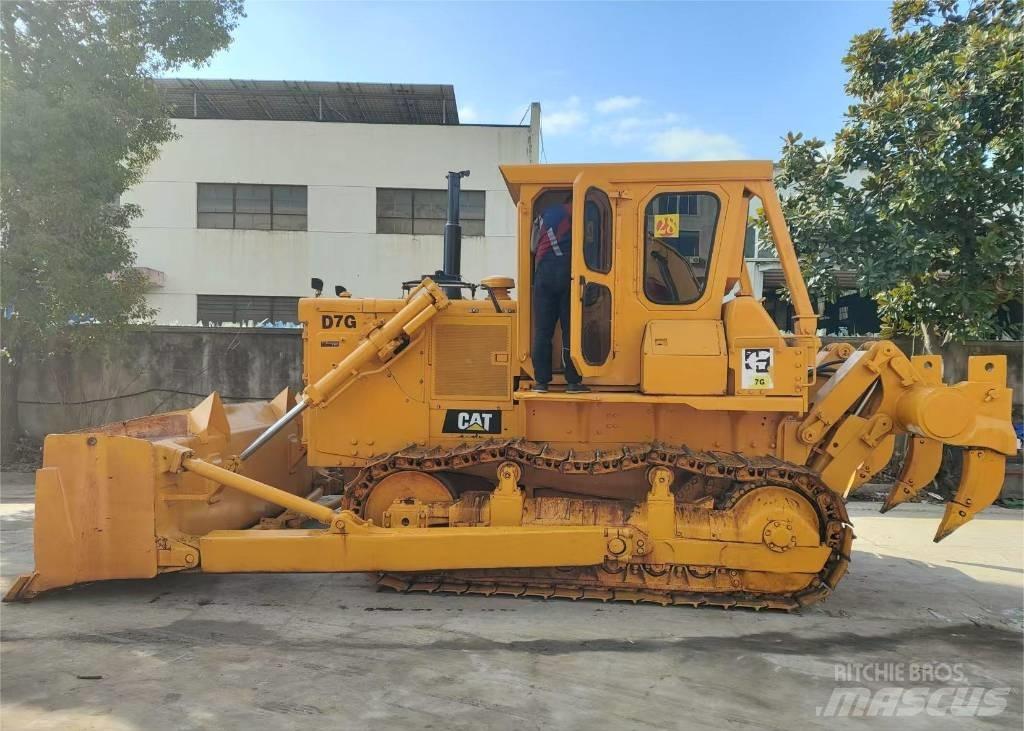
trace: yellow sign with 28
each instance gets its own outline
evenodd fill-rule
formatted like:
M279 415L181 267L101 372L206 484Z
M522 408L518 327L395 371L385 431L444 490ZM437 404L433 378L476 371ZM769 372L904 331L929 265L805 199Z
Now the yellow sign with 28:
M678 213L670 213L668 214L656 214L654 218L654 236L660 238L678 238L680 227Z

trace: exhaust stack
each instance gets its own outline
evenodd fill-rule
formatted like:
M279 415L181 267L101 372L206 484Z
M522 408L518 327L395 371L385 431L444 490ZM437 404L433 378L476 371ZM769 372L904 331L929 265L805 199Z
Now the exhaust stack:
M470 170L448 172L447 217L444 232L443 268L441 277L435 277L442 286L446 282L461 282L461 243L462 229L460 221L460 206L461 178L470 176ZM445 287L445 293L451 299L461 299L461 287Z

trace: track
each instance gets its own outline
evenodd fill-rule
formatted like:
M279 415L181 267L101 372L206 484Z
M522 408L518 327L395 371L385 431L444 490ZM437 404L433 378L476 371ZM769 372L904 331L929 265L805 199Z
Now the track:
M766 608L790 611L826 599L847 570L853 534L843 501L807 468L770 457L747 457L731 452L703 452L656 443L588 453L555 450L544 444L516 440L464 444L449 450L410 448L382 457L363 469L345 489L345 504L357 511L375 484L395 471L416 470L431 473L455 473L483 464L510 460L533 468L583 476L664 466L676 472L676 485L693 475L728 484L714 495L714 511L729 511L745 496L761 487L774 486L791 490L815 508L822 543L833 550L816 576L669 564L609 562L600 566L583 566L552 569L511 569L446 571L380 575L379 587L394 590L638 602L672 605Z

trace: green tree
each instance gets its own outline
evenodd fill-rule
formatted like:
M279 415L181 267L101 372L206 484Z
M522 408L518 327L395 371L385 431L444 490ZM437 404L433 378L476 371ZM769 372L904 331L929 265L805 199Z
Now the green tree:
M0 277L0 297L4 310L0 338L3 350L3 444L7 448L18 431L16 395L19 370L112 339L128 325L152 318L145 301L146 279L133 267L135 258L128 226L141 212L137 206L120 204L120 195L138 182L163 145L176 136L152 79L185 65L201 65L231 42L231 33L244 13L242 0L76 0L61 2L0 2Z
M979 0L965 4L947 0L896 0L891 9L891 30L874 29L854 37L844 63L849 75L846 91L854 100L830 153L823 141L790 133L785 140L777 183L783 191L784 207L809 285L819 296L834 297L836 269L857 272L862 293L875 299L888 334L923 334L928 350L942 343L1019 333L1007 324L1006 310L1022 301L1024 234L1024 42L1022 5L1016 0Z

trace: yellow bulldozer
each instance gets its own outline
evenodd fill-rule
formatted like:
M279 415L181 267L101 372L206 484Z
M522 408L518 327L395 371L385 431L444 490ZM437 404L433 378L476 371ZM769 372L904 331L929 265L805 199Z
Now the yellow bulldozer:
M396 590L557 597L792 610L827 597L847 571L854 537L844 499L890 462L897 436L906 435L906 460L882 510L912 499L934 479L946 444L963 448L962 480L936 531L938 542L997 499L1007 457L1016 452L1005 357L972 356L966 381L944 385L939 356L907 356L889 341L821 346L816 319L775 191L770 162L511 165L501 168L517 214L518 300L510 296L516 280L494 276L473 284L460 279L459 181L464 173L450 173L444 270L404 285L397 299L315 296L301 300L305 389L297 397L286 390L269 403L224 404L216 392L194 408L46 438L36 482L35 571L18 579L5 598L15 600L84 581L154 577L165 572L373 572L380 586ZM545 206L568 201L572 224L569 356L591 391L568 392L559 373L546 393L533 390L532 225ZM793 303L793 334L783 334L755 295L742 253L749 209L760 200Z

